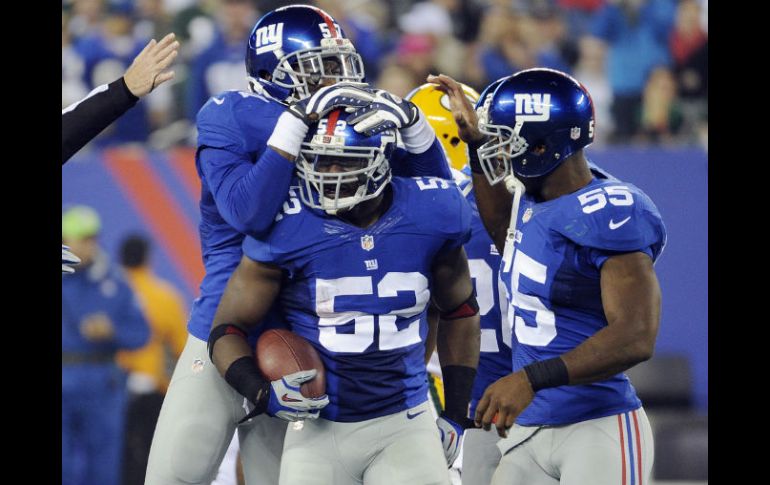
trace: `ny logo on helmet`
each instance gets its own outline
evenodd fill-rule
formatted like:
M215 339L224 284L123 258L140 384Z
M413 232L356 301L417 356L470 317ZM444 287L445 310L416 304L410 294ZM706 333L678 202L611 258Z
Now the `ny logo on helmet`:
M514 94L516 119L521 122L532 121L547 121L550 117L550 110L551 94Z
M256 40L256 53L261 54L265 52L273 51L282 48L282 41L283 23L279 23L261 27L255 32Z

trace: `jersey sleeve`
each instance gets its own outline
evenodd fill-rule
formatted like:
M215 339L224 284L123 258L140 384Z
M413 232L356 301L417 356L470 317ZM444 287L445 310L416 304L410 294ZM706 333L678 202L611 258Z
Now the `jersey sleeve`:
M255 261L268 264L280 264L280 257L273 252L273 248L268 240L258 239L248 236L244 240L242 246L243 252L245 256Z
M198 113L198 150L196 155L200 170L212 193L218 210L227 223L240 232L258 237L268 230L284 200L296 165L265 145L282 109L249 95L244 96L237 92L228 92L218 97L212 97Z
M588 252L590 262L599 268L610 256L639 251L649 255L653 261L657 260L666 243L666 230L660 213L649 197L633 185L617 181L616 183L608 184L581 193L571 201L571 206L564 211L565 215L555 227L564 237L585 248L591 248ZM590 200L592 194L599 197ZM603 206L601 201L608 201ZM583 197L582 203L579 196Z

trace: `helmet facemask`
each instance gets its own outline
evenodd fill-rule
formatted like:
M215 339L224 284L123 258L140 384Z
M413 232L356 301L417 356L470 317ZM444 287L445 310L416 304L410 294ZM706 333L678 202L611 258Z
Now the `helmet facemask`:
M302 201L310 207L323 210L332 215L352 208L361 202L378 197L392 177L390 167L383 150L373 147L344 146L343 137L326 135L315 135L311 142L303 142L297 165L297 174L304 182L300 187ZM342 171L331 171L335 166Z
M517 121L513 128L506 125L501 125L490 123L488 113L491 96L488 96L483 107L479 108L477 112L479 117L478 127L480 132L491 138L479 147L477 151L482 169L491 186L501 182L509 175L514 176L511 160L526 153L529 146L528 141L519 135L523 125L523 121Z
M321 42L321 47L297 50L282 57L272 74L272 82L281 87L291 91L295 100L304 99L323 86L322 81L329 80L333 83L344 82L362 82L364 78L364 70L362 58L356 51L349 39L331 38L323 38Z

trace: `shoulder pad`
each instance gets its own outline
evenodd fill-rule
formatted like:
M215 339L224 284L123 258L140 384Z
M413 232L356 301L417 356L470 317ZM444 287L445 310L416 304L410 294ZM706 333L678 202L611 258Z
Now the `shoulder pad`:
M657 259L666 241L666 231L660 214L657 208L647 195L633 185L613 179L594 183L559 201L553 229L579 245L609 251L628 252L640 250L650 247L653 253L653 260Z
M409 215L413 223L424 231L434 233L450 239L459 239L464 244L470 236L472 210L462 193L454 182L435 177L416 177L404 178L394 177L393 181L397 185L397 189L406 192L404 212Z

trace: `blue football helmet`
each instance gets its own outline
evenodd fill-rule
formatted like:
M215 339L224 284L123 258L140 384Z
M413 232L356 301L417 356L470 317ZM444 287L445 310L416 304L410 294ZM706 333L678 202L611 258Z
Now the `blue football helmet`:
M552 69L537 68L521 71L499 81L491 95L481 97L477 111L479 118L479 131L491 138L478 149L481 165L490 183L494 185L510 174L520 179L541 177L551 172L573 154L593 142L594 134L594 108L590 95L583 85L567 74Z
M258 20L249 37L246 55L246 67L251 91L258 92L263 89L280 101L302 100L320 87L321 80L330 79L335 82L346 81L362 82L364 78L363 61L350 41L333 18L319 8L305 5L290 5L269 12ZM265 79L266 74L270 76L270 80Z
M377 197L390 181L392 177L389 160L396 147L398 133L392 129L369 136L356 132L346 119L351 115L340 108L322 117L316 125L310 127L308 135L302 145L297 162L297 175L303 182L300 187L301 200L308 206L323 210L332 215L340 211L348 210L361 202Z

